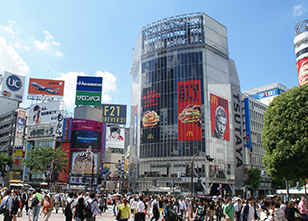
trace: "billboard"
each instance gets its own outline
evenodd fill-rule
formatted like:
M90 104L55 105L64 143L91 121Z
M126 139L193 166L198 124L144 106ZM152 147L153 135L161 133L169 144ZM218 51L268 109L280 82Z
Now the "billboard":
M23 76L19 76L19 75L8 72L5 71L4 74L0 74L0 96L17 101L22 102L24 89L25 81L25 77Z
M122 105L106 104L102 104L102 108L103 112L102 121L104 123L114 124L118 124L125 125L126 123L126 105Z
M124 142L125 134L125 130L124 128L120 128L116 126L107 126L106 135L106 147L109 148L117 148L124 149Z
M281 89L277 88L270 90L256 94L251 95L251 97L253 97L257 99L261 99L269 97L276 96L282 93L283 91Z
M161 94L160 96L160 90L159 85L155 85L157 86L142 89L142 122L141 139L143 144L148 143L152 143L159 142L160 138L160 129L159 125L160 119L160 114L159 107Z
M308 57L308 30L297 35L294 39L294 46L297 62L302 59L306 57Z
M92 77L78 76L77 79L76 93L75 104L78 105L86 105L101 106L102 83L103 80L102 77Z
M27 132L28 130L27 137L29 140L38 138L49 137L54 136L55 131L55 127L51 125L43 125L40 127L32 126L28 127Z
M251 138L251 133L250 118L249 101L249 99L248 98L244 98L244 103L245 119L245 123L246 139L246 146L247 148L251 148L252 147Z
M60 107L60 102L58 101L52 101L54 102L39 103L31 105L29 111L29 116L28 125L40 125L45 124L56 123L58 119L58 115L60 114L59 105Z
M26 111L22 110L18 110L17 120L16 127L16 136L24 135L22 134L24 133L25 119Z
M94 151L101 151L103 147L102 137L103 127L103 123L95 121L80 119L72 119L71 138L71 150L87 150L90 145L93 152Z
M212 94L210 94L211 117L211 135L212 137L225 140L230 141L229 120L228 100Z
M301 86L308 83L308 57L302 59L297 62L297 66L298 78L299 86Z
M71 155L71 173L74 174L92 174L92 164L93 160L91 154L89 155L85 154L85 152L77 151L79 152L73 152ZM94 158L94 174L98 174L98 172L99 154L94 152L93 154Z
M60 110L58 115L57 120L55 131L55 137L62 137L63 132L64 114L64 110Z
M200 80L191 80L185 81L178 82L178 140L183 141L202 140L202 132L201 123L202 125L201 116L201 89Z
M71 130L72 118L65 118L63 122L62 140L62 142L69 142L71 138Z
M38 97L36 98L43 97L53 97L62 98L64 94L64 86L65 82L63 80L59 80L43 79L30 78L29 80L28 93L28 99L32 97Z

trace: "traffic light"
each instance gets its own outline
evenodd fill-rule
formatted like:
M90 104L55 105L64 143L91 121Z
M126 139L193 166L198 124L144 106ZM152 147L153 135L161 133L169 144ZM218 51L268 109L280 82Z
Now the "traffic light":
M298 181L297 183L297 187L298 191L301 191L301 187Z

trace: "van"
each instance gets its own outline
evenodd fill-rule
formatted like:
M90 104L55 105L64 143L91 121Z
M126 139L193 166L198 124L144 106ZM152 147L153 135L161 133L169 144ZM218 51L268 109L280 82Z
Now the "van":
M29 190L28 189L32 188L32 186L28 184L16 183L11 183L9 187L9 189L13 190L12 189L18 190L23 189Z

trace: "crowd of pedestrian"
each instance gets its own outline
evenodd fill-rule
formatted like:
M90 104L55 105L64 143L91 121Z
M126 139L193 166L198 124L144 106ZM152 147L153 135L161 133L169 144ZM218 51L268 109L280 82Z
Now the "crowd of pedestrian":
M147 219L151 221L223 221L251 221L255 220L266 221L307 221L307 202L305 197L301 197L301 200L292 200L288 202L280 201L277 199L264 199L260 200L256 197L252 197L245 199L238 197L224 199L218 198L181 196L177 197L170 195L153 196L128 194L123 195L117 194L109 195L90 193L79 193L75 192L51 194L40 189L20 190L10 190L3 188L0 195L0 211L4 217L4 221L16 220L21 216L24 208L29 221L38 221L40 215L44 221L52 220L52 212L58 213L61 209L66 221L81 221L85 220L90 221L95 221L97 216L102 214L107 210L107 206L110 202L115 220L122 221L127 221L132 218L135 221L144 221Z

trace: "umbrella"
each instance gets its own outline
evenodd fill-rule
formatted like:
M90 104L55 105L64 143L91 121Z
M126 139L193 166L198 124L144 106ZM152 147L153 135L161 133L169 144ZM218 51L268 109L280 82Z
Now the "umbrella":
M119 196L121 199L122 195L120 194L113 194L111 197L111 199L118 199Z

